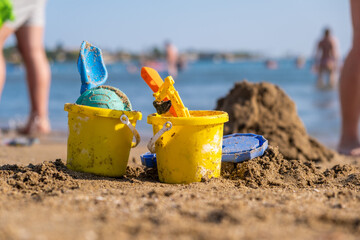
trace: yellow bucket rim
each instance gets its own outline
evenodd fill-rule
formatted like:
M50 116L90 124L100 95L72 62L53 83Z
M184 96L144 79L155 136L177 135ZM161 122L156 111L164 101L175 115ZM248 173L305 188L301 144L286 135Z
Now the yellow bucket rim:
M166 114L160 115L155 113L147 116L147 122L148 124L157 125L162 125L166 122L169 121L174 125L204 125L219 124L227 122L229 120L228 113L221 111L198 110L189 111L191 117L174 117L168 113Z
M111 118L120 118L124 113L129 119L130 120L141 120L142 118L142 113L138 111L123 111L110 109L106 109L100 108L81 105L69 103L64 104L64 110L68 112L84 114L90 116L106 117Z

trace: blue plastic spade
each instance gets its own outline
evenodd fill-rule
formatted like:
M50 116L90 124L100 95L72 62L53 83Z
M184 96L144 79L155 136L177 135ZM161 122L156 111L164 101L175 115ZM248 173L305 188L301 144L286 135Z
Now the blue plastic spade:
M102 56L102 53L100 49L92 45L86 41L83 41L81 45L80 52L78 60L78 70L80 74L82 83L80 92L81 94L87 90L103 84L106 82L108 75Z

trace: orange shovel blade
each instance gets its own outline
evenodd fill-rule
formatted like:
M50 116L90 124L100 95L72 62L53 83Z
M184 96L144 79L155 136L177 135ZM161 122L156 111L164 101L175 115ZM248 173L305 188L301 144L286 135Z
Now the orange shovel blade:
M142 67L141 72L141 76L143 79L152 90L153 92L157 92L158 91L160 87L164 82L159 74L155 69L148 67ZM176 117L177 115L172 105L169 111L172 115ZM166 99L162 99L165 101L169 100L168 98L164 98Z
M148 67L142 67L141 72L141 76L143 79L148 85L152 90L153 92L157 92L159 88L163 83L163 81L159 74L155 69Z

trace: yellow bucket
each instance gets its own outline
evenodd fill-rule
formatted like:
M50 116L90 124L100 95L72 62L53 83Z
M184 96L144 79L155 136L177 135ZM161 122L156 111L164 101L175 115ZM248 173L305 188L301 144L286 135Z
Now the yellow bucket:
M64 110L68 112L68 122L69 132L67 154L67 167L75 171L93 173L99 175L114 177L118 177L125 174L131 147L135 147L140 142L140 137L135 128L136 120L141 120L142 116L141 112L133 111L122 111L85 106L73 104L65 104ZM136 138L136 142L132 142L133 136Z
M157 165L160 182L171 183L183 183L200 182L203 178L207 179L220 176L222 149L223 127L224 123L228 121L228 113L220 111L190 111L191 117L173 117L169 114L162 115L154 114L148 116L147 122L153 125L153 131L154 135L148 145L149 150L156 153Z

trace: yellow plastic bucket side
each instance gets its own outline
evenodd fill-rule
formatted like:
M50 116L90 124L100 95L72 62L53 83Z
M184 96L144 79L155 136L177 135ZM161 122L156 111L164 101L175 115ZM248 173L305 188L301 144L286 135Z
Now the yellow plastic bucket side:
M158 125L162 125L166 122L169 121L173 123L171 124L178 125L209 125L219 123L223 123L228 121L228 115L226 112L220 111L197 110L196 111L192 110L194 111L190 111L189 110L191 117L174 117L169 113L161 115L156 114L152 114L148 116L147 121L149 124Z
M68 103L67 102L64 106L64 110L68 112L86 114L84 115L92 116L105 117L110 118L114 118L118 119L124 114L128 117L130 121L133 120L141 120L142 116L141 112L135 111L123 111L108 109L99 108L93 107L74 104Z
M120 122L120 118L94 116L93 112L81 111L81 106L75 105L76 107L70 109L68 117L69 132L68 143L68 148L67 167L76 171L87 172L106 176L117 177L125 174L133 136L131 130L124 124ZM142 116L137 112L127 112L126 115L130 115L129 120L135 128L136 122ZM97 108L94 111L99 112Z
M227 114L223 112L217 112L218 118L213 115L206 116L207 112L215 112L213 111L202 111L201 118L205 118L205 122L210 124L204 124L194 117L194 119L184 119L190 125L176 125L178 119L168 119L173 125L171 129L163 134L155 143L155 148L157 156L157 164L160 181L168 183L185 183L198 182L205 178L220 177L222 147L223 127L223 123L228 120ZM153 131L155 135L164 125L159 124L153 124ZM153 117L160 117L151 114L148 118L148 122L154 122ZM161 117L155 120L158 123L167 122Z

